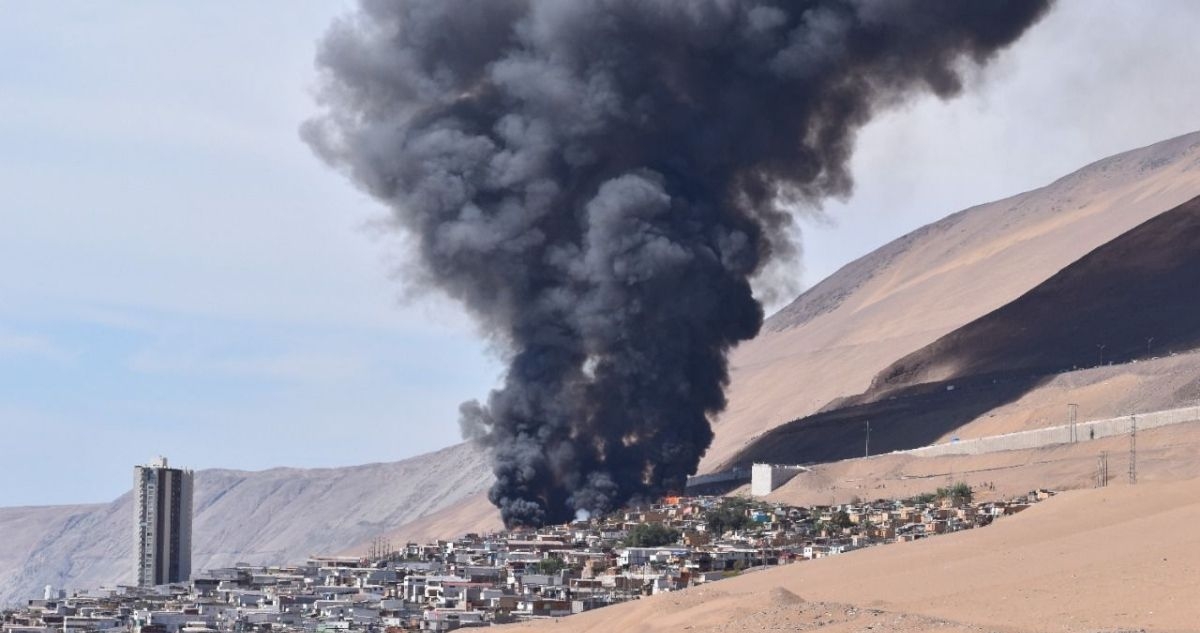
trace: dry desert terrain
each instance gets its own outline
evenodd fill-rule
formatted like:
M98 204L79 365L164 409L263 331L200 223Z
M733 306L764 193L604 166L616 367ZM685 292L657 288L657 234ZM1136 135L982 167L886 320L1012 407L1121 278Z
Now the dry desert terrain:
M828 558L746 573L736 578L561 619L513 626L513 630L579 632L708 632L778 630L817 631L838 633L938 631L1016 633L1144 631L1148 633L1200 631L1200 478L1069 491L987 527L909 543L880 546Z

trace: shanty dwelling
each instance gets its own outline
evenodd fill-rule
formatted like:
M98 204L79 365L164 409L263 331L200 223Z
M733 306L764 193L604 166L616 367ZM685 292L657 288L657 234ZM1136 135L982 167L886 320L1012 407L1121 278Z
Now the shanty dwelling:
M628 547L619 551L618 564L623 567L634 567L654 563L667 563L673 558L686 558L691 552L690 548L635 547Z
M549 599L538 596L532 596L527 598L518 599L514 615L521 617L531 617L543 616L556 617L570 615L572 611L571 601L556 599Z
M421 631L450 631L461 628L490 626L483 612L475 611L465 611L433 609L424 613L421 623Z

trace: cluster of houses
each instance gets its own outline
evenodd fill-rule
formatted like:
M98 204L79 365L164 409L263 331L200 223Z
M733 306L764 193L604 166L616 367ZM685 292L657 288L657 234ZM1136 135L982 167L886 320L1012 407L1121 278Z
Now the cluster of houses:
M348 630L393 633L416 630L437 631L567 615L649 595L683 589L770 566L800 562L880 544L902 542L986 525L1001 516L1016 513L1054 493L1040 490L1010 501L977 503L949 489L939 496L807 508L718 497L674 497L649 507L623 511L610 516L529 531L510 531L375 551L365 558L315 557L297 566L240 566L204 571L187 583L146 588L122 587L66 595L50 591L19 610L3 612L3 633L199 633L265 631L321 633Z

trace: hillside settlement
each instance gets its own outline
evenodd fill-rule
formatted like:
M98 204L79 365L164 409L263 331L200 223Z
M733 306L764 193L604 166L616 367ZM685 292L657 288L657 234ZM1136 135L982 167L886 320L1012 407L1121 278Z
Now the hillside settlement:
M173 633L292 632L296 633L438 631L564 616L638 598L678 590L777 565L796 564L867 547L906 542L987 525L1054 494L1044 489L1007 501L973 502L971 488L958 484L920 497L807 508L725 497L668 497L660 503L599 518L533 530L514 530L397 548L378 540L366 557L316 556L297 566L241 566L203 571L187 583L146 588L124 586L67 594L48 587L41 599L30 600L22 609L3 612L2 633Z

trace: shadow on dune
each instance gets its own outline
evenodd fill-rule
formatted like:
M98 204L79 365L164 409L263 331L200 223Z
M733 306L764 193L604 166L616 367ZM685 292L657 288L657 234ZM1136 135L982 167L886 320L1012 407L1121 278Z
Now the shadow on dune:
M868 421L871 454L924 446L995 408L1013 401L1062 372L1104 364L1121 364L1200 348L1200 196L1155 217L1087 254L1012 302L952 332L901 359L879 373L866 393L833 402L816 414L787 423L763 435L728 462L726 466L760 462L793 463L819 462L863 456Z

